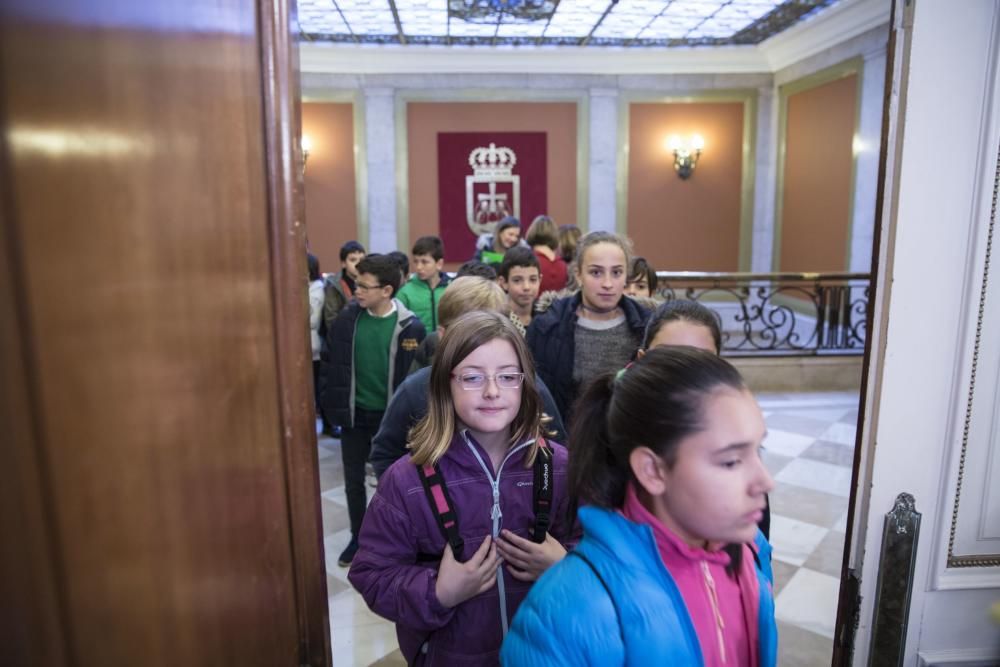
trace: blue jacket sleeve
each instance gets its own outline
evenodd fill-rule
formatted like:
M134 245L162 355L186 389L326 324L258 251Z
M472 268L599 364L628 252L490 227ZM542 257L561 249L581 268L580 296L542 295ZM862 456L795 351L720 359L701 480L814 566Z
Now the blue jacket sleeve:
M625 655L616 612L610 598L590 568L579 558L567 557L551 568L536 583L516 613L501 649L501 664L505 667L578 667L583 666L604 667L625 665Z

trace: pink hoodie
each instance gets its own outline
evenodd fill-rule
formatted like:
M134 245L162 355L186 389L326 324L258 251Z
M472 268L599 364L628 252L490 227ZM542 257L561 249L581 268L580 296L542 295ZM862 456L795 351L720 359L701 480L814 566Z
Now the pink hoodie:
M735 665L757 667L759 652L758 624L759 584L756 574L753 555L749 546L745 546L738 580L735 580L724 571L731 558L722 550L712 551L689 546L640 503L633 484L629 483L622 513L628 520L651 527L663 563L677 585L691 617L697 634L706 666Z

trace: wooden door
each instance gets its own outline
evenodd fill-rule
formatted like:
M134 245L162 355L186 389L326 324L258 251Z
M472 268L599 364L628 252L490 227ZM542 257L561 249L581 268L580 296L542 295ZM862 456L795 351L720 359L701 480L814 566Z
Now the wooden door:
M295 190L299 173L292 145L298 126L297 62L289 36L289 6L282 0L140 0L12 0L0 8L0 217L0 461L4 481L0 483L0 663L6 665L153 666L330 664L306 312L304 247Z

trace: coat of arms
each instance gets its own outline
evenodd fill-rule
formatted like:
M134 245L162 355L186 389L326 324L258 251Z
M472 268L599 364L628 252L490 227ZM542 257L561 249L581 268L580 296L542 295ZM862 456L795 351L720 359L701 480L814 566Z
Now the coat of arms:
M505 147L497 147L494 142L487 147L478 147L469 154L469 163L475 174L466 176L466 209L469 228L477 235L493 232L496 222L507 216L520 217L520 176L512 174L516 161L516 155L512 149Z

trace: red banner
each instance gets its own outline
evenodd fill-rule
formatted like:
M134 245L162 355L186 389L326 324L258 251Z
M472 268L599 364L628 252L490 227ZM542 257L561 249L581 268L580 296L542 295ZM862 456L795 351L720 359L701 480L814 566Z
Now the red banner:
M546 132L478 132L474 133L438 133L439 232L445 247L445 260L451 262L464 262L474 256L476 238L481 233L492 233L494 222L507 215L514 215L520 219L524 231L536 216L547 213L546 146Z

